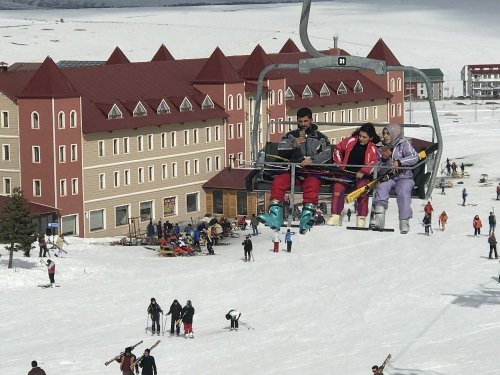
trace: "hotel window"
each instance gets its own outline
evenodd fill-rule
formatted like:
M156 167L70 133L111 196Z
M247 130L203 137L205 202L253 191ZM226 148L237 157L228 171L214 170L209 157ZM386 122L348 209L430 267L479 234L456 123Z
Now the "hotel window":
M59 183L60 191L60 196L66 196L67 194L66 184L66 180L65 179L61 179L63 180L60 180L60 185Z
M176 147L176 133L177 132L173 131L171 133L171 147Z
M74 110L70 112L70 128L76 128L77 126L77 114Z
M243 152L242 154L241 152L237 154L237 165L240 166L238 165L242 164L243 156Z
M129 181L131 181L130 176L130 171L129 169L125 169L124 172L124 184L125 186L129 186L131 182Z
M345 123L345 110L341 110L341 117L340 121L341 123Z
M324 112L324 122L328 122L329 121L328 118L328 112Z
M199 142L199 130L197 129L193 129L193 144L198 144Z
M233 139L234 137L234 128L233 124L229 124L228 127L228 139Z
M2 111L1 114L1 127L4 128L9 128L9 112L7 111Z
M137 137L137 148L139 152L142 152L144 148L142 147L144 147L143 140L143 136L141 135Z
M115 207L115 225L116 227L129 224L128 223L129 215L129 206L127 205L123 205L125 206L121 206Z
M243 136L243 124L241 123L237 123L237 138L242 138Z
M94 231L104 229L104 209L102 209L98 210L90 211L89 217L89 228L91 232Z
M368 107L364 107L364 120L367 121L369 117L369 111Z
M317 113L316 112L313 116L315 124L316 123L319 121L319 114Z
M243 108L243 105L242 94L238 94L237 97L237 101L236 105L239 110Z
M119 139L115 139L117 138L113 139L113 155L118 155L119 153Z
M101 141L98 141L98 156L100 157L104 157L105 155L105 144L103 140L99 140Z
M278 118L279 133L283 133L284 131L284 127L283 120L282 118Z
M401 78L398 78L397 81L397 89L398 93L400 91L402 91L402 82Z
M189 145L189 130L184 130L183 132L184 142L184 146Z
M130 152L129 141L129 137L124 137L123 140L123 150L124 154L128 154Z
M66 162L66 157L65 146L63 145L61 146L59 146L59 162L62 163Z
M233 110L233 97L234 96L230 95L228 97L227 109L229 110Z
M210 127L206 127L205 129L206 133L206 143L212 142L211 141L211 131Z
M221 169L221 158L220 156L216 156L215 159L215 170L218 171Z
M357 118L358 122L362 121L363 120L362 115L362 110L361 108L357 108Z
M235 159L234 154L229 154L228 157L228 162L230 167L233 167L235 164Z
M139 167L138 170L138 183L144 183L144 169L143 167Z
M61 129L65 128L65 123L64 112L60 112L59 111L57 120L58 126L58 128Z
M148 180L149 182L153 182L154 180L154 166L148 166Z
M174 161L172 164L172 177L175 178L178 176L177 165L176 161L175 163Z
M168 171L167 164L162 164L162 179L164 180L168 178Z
M77 146L76 144L72 144L71 147L71 161L77 161L78 159L78 155Z
M150 133L147 137L148 146L148 150L153 150L154 146L153 139L153 135L151 134Z
M353 113L352 109L348 109L348 117L347 121L350 123L353 122Z
M2 160L5 161L10 161L10 145L6 144L5 144L3 145L2 146Z
M195 212L199 210L199 194L197 193L191 193L186 195L186 212L188 213Z
M78 179L76 178L72 178L71 183L72 196L73 195L78 195Z
M189 176L191 174L190 165L190 161L184 161L185 176Z
M194 174L197 175L199 174L199 159L194 159Z
M106 174L103 173L99 174L99 190L104 190L106 186L105 185L105 175Z
M278 100L278 105L282 105L283 103L283 90L279 89L278 92L277 96Z
M378 108L379 107L375 106L373 108L372 106L373 112L373 119L378 119Z
M36 179L34 180L33 181L33 196L41 197L41 180Z
M274 90L271 90L268 94L268 98L269 106L274 106L275 102L275 94Z
M402 108L401 104L397 104L397 115L400 116L402 115Z
M31 128L34 129L39 129L39 114L36 112L32 112L31 117Z
M212 159L211 157L207 157L206 160L206 172L211 172L212 168Z
M160 136L160 140L161 146L160 144L161 149L167 148L166 147L166 145L167 133L163 132L163 134L162 132Z
M10 195L11 193L11 178L3 178L3 194L6 195Z
M219 141L221 140L220 127L221 126L215 126L215 141Z
M394 104L391 104L391 117L395 117L396 113L396 109Z
M394 78L391 78L390 83L390 92L394 92L395 90L395 82Z
M144 202L140 202L140 207L139 205L140 213L140 217L141 221L147 221L153 218L152 213L153 215L153 201L148 201Z
M120 186L120 173L119 171L115 171L113 174L114 178L114 186L115 188Z
M336 113L337 112L333 111L331 113L331 122L335 122L336 120Z

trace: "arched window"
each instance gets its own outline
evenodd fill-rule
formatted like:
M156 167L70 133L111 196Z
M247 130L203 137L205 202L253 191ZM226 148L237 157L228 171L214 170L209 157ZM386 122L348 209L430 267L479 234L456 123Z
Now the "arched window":
M227 104L227 109L229 110L233 110L233 95L228 95Z
M76 128L77 126L77 114L74 110L70 112L70 128Z
M390 92L395 92L395 82L394 78L391 78L390 83Z
M57 120L58 126L58 128L61 129L65 128L65 119L64 112L60 112L59 111Z
M283 90L279 89L277 95L278 105L282 105L283 103Z
M31 117L31 128L34 129L38 129L40 128L39 119L39 114L36 112L32 112Z
M236 105L238 110L241 110L243 107L243 99L242 94L238 94L237 97L237 103Z
M398 78L397 81L397 90L399 93L402 89L402 82L401 78Z

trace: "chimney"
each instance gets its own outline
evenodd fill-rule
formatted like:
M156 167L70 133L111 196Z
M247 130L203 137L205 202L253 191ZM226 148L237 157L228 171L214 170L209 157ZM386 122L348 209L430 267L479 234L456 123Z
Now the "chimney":
M334 51L335 55L339 55L338 44L338 38L339 38L338 36L334 36L333 38L334 42Z
M8 68L8 64L4 62L0 62L0 72L7 72Z

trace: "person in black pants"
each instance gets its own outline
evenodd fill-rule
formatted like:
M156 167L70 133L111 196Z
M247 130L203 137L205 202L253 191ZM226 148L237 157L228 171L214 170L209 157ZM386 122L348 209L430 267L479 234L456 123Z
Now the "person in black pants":
M227 320L231 320L231 326L230 331L235 330L237 331L239 327L239 323L238 322L241 315L242 314L238 311L234 309L231 309L225 316Z
M148 305L147 313L151 315L152 325L152 334L153 336L156 332L158 336L159 335L161 330L159 320L160 322L160 313L163 314L163 312L161 308L156 302L155 298L151 298L151 302L149 306Z
M144 375L157 375L157 370L155 362L154 357L150 355L150 349L145 349L143 356L139 365L142 369L141 374Z
M242 243L242 244L244 247L244 261L250 261L251 259L251 254L253 247L252 242L250 238L250 235L247 235L245 239Z
M182 311L182 307L179 303L177 299L175 299L171 305L169 311L166 315L172 315L170 331L170 336L174 335L174 329L176 334L178 337L180 334L180 327Z

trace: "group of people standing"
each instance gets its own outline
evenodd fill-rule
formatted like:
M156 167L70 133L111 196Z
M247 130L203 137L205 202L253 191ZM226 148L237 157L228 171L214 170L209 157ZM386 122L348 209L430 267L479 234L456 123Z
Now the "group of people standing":
M419 160L418 154L404 135L403 128L398 125L386 125L383 129L381 138L377 133L373 124L365 123L352 134L333 147L326 136L318 130L318 126L312 122L312 111L308 108L302 108L297 111L298 128L287 133L278 144L278 152L280 157L298 164L298 176L294 184L302 187L303 198L299 233L304 234L314 225L318 202L318 197L321 184L321 176L302 172L309 167L334 162L344 174L342 182L334 181L331 202L331 215L326 222L327 225L337 226L342 224L342 214L344 209L345 193L348 187L358 188L367 184L372 178L375 169L385 176L374 192L372 214L370 218L370 227L379 229L385 226L385 212L387 208L391 189L395 188L399 212L400 230L403 234L409 232L409 220L412 216L411 203L411 192L415 184L411 169ZM283 210L285 193L291 186L291 173L288 171L275 176L272 183L268 212L258 215L259 221L274 229L279 229L283 222ZM365 227L368 214L368 196L363 193L357 200L356 221L357 227Z
M174 299L167 314L165 315L172 315L171 319L170 334L171 336L175 335L180 336L180 323L182 322L184 326L184 336L187 337L194 338L193 329L192 327L195 310L190 300L189 299L184 307L181 306L177 299ZM157 303L155 298L151 298L150 303L147 309L147 313L151 318L152 323L151 328L152 335L160 335L161 331L160 319L163 314L163 311L158 303Z

